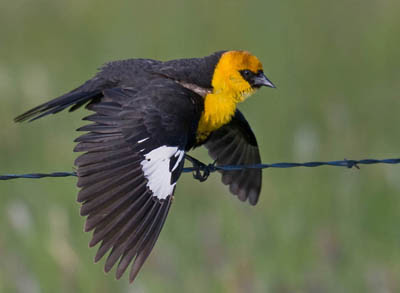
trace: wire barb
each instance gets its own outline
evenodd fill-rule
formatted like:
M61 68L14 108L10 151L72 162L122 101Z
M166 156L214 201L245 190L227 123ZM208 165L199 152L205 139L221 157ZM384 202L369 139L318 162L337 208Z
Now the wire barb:
M218 166L214 163L207 165L190 156L186 155L186 157L193 165L193 167L189 167L183 168L182 172L186 173L193 172L193 177L202 182L206 180L210 174L216 171L234 171L248 169L282 168L305 167L334 166L360 169L359 165L386 164L400 164L400 158L393 158L380 160L376 159L351 160L329 161L325 162L321 161L317 161L300 163L296 163L284 162L268 164L240 165L230 165ZM30 179L38 179L48 177L64 177L77 176L76 172L56 172L52 173L41 173L19 174L12 174L0 175L0 180L7 180L23 178Z

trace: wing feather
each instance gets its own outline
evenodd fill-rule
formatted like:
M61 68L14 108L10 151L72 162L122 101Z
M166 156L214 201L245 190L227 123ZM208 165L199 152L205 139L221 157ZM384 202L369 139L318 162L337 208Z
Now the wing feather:
M120 278L132 262L132 266L129 280L133 281L155 244L169 211L176 183L182 170L185 150L189 134L195 126L190 124L196 121L197 109L193 109L194 105L186 90L173 82L167 81L169 86L158 87L158 92L153 90L139 93L121 89L110 89L103 91L104 99L88 105L87 109L96 112L84 119L92 122L77 130L89 132L76 139L77 145L74 151L85 152L76 159L79 188L78 202L82 203L80 214L87 217L84 231L94 231L89 246L99 245L95 258L96 262L108 253L104 268L107 273L116 265L116 277ZM173 96L172 105L166 106L165 113L160 113L160 100L166 96ZM186 107L183 112L179 107ZM117 102L124 100L123 105Z
M217 165L246 165L257 164L261 162L258 146L254 135L249 125L241 113L237 110L231 122L211 134L205 145L208 149L211 157L216 160ZM244 170L221 171L222 175L222 182L229 186L230 192L237 196L242 201L248 200L250 204L254 205L257 203L261 189L261 181L262 173L261 169L242 169Z

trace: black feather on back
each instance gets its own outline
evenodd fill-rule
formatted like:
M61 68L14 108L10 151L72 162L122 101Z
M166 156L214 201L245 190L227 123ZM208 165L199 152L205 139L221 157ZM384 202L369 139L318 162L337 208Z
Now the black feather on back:
M182 81L193 84L206 89L210 89L214 70L221 56L226 51L221 51L202 58L192 58L172 60L164 62L150 59L129 59L110 62L105 64L96 75L77 88L63 95L48 102L42 104L22 114L15 118L15 122L21 122L29 119L32 121L48 115L57 113L69 107L73 111L90 102L106 101L101 91L112 88L129 88L134 91L138 92L144 89L153 81L158 79L163 76L176 81Z
M208 56L201 58L193 58L173 60L161 63L153 68L152 71L159 73L168 77L175 80L183 81L197 85L203 88L208 89L212 88L211 82L213 77L214 70L221 56L225 51L220 51Z

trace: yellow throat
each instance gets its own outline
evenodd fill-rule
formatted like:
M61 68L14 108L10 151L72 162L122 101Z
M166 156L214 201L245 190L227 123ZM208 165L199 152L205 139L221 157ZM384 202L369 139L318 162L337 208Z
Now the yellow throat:
M243 101L255 91L250 85L242 76L239 71L247 69L256 72L263 69L259 60L253 55L246 51L228 51L223 53L214 71L212 82L213 92L206 95L204 99L204 109L199 122L197 132L197 142L202 142L214 131L226 124L230 122L236 110L237 104Z

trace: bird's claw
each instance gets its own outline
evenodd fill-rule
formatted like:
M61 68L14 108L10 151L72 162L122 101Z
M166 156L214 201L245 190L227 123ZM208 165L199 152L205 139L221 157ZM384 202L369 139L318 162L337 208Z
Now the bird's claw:
M198 160L191 156L187 155L185 155L186 159L188 159L192 164L194 169L193 172L193 178L202 182L206 181L209 176L211 172L210 167L213 167L215 163L215 161L213 164L209 165L207 165Z

